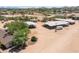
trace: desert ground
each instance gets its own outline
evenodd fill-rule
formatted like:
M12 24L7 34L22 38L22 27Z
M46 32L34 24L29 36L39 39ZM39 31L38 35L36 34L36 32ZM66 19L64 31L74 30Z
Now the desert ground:
M73 52L79 52L79 45L78 47L79 43L79 21L76 21L76 24L72 25L68 26L70 27L66 27L62 30L58 30L56 33L54 29L51 30L46 28L42 26L44 24L40 22L37 23L37 27L35 29L31 29L31 36L35 36L39 39L38 40L35 44L30 45L27 47L25 47L27 48L21 51L23 53L27 52L30 53L50 53L54 52L55 53L59 52L63 53L66 52L64 53Z
M63 30L59 30L56 32L55 33L55 29L51 29L51 30L42 26L43 24L43 22L37 22L36 28L32 29L29 30L31 30L31 34L29 35L30 37L35 36L38 38L37 42L33 44L32 44L29 42L27 43L28 45L25 49L20 51L20 53L53 53L51 52L55 53L59 53L57 52L61 53L59 52L64 53L65 52L66 53L70 52L69 53L77 52L78 54L79 50L79 45L78 47L79 43L79 21L75 21L77 22L73 25L69 25L68 27L64 27ZM0 28L3 28L3 26L5 23L2 24L0 21ZM4 52L4 53L9 51L7 50L5 51Z

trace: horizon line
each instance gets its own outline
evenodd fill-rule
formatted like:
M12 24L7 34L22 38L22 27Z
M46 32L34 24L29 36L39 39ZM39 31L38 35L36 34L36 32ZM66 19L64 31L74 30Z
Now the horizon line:
M0 6L1 9L1 7L4 8L42 8L43 7L47 8L51 8L58 7L56 8L67 7L79 7L77 6Z

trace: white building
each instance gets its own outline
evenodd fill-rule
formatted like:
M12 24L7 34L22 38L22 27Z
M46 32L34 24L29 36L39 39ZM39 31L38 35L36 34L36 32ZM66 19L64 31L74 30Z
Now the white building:
M35 22L27 21L23 23L27 24L29 27L30 28L35 28L36 27L36 23Z
M69 22L61 21L47 21L49 22L45 22L44 25L46 27L51 28L55 28L57 26L64 26L62 27L67 26L69 26Z

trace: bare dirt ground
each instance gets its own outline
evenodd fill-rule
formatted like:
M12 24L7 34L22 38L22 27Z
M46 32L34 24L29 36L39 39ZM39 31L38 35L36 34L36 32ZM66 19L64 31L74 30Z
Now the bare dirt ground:
M35 53L47 53L51 52L49 53L56 52L63 52L61 53L66 52L79 52L79 22L77 21L75 25L71 25L68 27L66 27L62 30L58 30L60 31L55 32L55 30L50 30L46 28L45 28L41 25L44 23L39 22L37 23L37 27L38 28L34 29L31 30L32 34L33 35L37 37L38 39L38 40L34 45L30 45L27 47L25 47L27 48L21 51L23 54L23 52L26 53L24 52Z

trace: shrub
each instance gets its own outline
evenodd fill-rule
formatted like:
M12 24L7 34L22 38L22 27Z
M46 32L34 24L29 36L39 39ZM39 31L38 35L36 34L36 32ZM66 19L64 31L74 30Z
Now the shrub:
M0 16L0 20L4 20L5 17L4 16Z
M37 39L34 35L31 39L32 42L36 42L37 40Z

